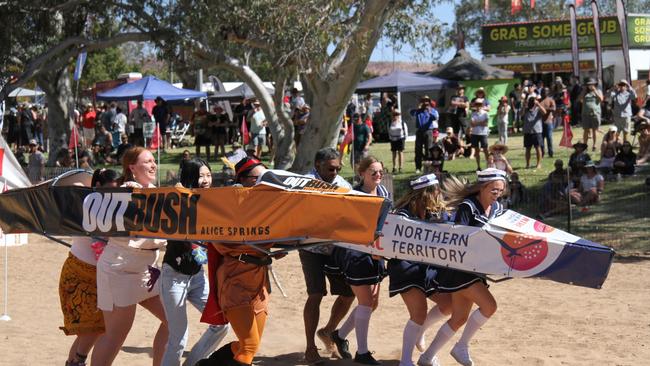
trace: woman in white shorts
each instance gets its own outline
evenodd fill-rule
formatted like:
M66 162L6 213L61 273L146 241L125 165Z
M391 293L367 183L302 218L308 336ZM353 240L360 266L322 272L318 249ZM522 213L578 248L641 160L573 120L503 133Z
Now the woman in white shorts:
M161 321L153 342L153 366L162 365L162 359L168 336L167 322L162 304L159 297L159 288L154 286L155 276L150 269L157 261L159 249L167 243L163 240L111 237L98 262L97 271L98 306L103 312L106 331L97 342L93 351L91 364L95 366L112 365L132 326L136 311L136 305L140 304ZM153 155L144 147L134 147L125 153L122 160L123 167L122 186L135 188L154 187L153 183L156 178L157 167Z

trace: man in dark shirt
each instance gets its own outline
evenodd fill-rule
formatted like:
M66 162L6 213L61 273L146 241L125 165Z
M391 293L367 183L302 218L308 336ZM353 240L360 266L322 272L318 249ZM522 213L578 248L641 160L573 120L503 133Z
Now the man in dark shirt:
M514 84L514 89L509 94L509 99L511 110L513 114L513 129L516 133L521 124L521 107L522 107L521 103L522 87L518 84Z
M372 141L372 136L370 128L362 121L360 115L356 112L353 116L353 165L356 165L360 160L368 155L369 146Z
M457 94L451 98L451 109L450 111L452 114L454 122L454 130L457 131L459 138L466 135L466 132L469 127L469 123L467 119L467 109L469 106L469 100L467 96L465 96L465 88L463 85L459 85L457 89Z
M163 138L163 144L162 146L164 150L170 144L169 140L170 136L166 133L170 116L170 111L164 99L158 96L155 100L156 104L152 110L152 114L154 117L155 121L158 125L160 133Z

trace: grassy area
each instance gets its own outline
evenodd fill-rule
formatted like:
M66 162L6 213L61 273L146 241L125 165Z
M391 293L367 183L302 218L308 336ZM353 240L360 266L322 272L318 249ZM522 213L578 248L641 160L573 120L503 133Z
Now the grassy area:
M647 170L641 172L638 176L626 179L620 182L607 182L601 203L591 207L586 213L574 208L571 226L571 232L597 242L611 246L624 253L650 253L650 189L644 185L644 179L649 175ZM509 138L507 157L514 169L518 171L521 180L529 191L529 201L515 210L532 217L538 214L542 186L546 178L553 168L553 161L558 158L564 160L566 166L572 150L557 146L561 136L561 131L555 131L554 136L555 153L554 158L543 158L541 169L525 169L523 138L520 134ZM403 172L393 176L394 196L398 199L408 188L408 181L415 177L414 154L414 142L407 142L404 157L405 162ZM445 162L445 169L452 174L475 181L476 164L474 159L462 158ZM167 171L177 172L183 148L178 148L161 155L161 176L164 181ZM392 170L390 146L388 143L376 143L371 146L370 153L383 161L388 172ZM548 218L548 224L567 230L567 214ZM348 179L354 175L347 162L341 174ZM222 167L221 163L213 163L217 159L212 158L213 170L217 171ZM489 139L491 144L497 141L493 134ZM594 152L591 157L596 161L598 152ZM194 146L189 149L194 155ZM535 159L533 155L531 162L533 166ZM264 156L267 164L269 157ZM483 160L481 166L486 167Z

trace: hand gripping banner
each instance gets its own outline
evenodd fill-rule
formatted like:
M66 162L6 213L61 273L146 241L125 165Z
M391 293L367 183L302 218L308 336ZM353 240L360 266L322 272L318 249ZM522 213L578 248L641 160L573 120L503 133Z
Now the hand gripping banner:
M251 188L231 187L188 190L181 188L117 188L99 189L54 185L51 181L29 188L13 190L0 195L0 226L7 233L21 233L28 232L58 236L94 235L103 237L120 236L146 237L163 239L216 241L224 243L261 242L315 239L343 241L359 244L371 244L380 230L389 207L389 201L379 197L355 193L318 180L285 172L270 171L263 176L261 184Z
M371 246L361 246L336 243L338 245L387 258L394 258L419 262L481 274L520 278L536 277L574 285L600 289L607 276L614 254L612 249L586 240L554 228L510 210L504 214L491 220L489 225L483 228L445 224L437 224L409 219L399 215L389 214L384 225L382 237Z

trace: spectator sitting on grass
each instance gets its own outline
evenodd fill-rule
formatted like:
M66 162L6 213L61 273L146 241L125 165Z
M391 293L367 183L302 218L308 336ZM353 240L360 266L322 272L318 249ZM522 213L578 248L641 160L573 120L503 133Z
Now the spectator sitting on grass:
M635 170L635 164L637 156L632 150L632 146L629 141L625 141L622 145L618 153L615 158L613 165L614 172L615 174L630 175L634 174Z
M586 164L578 186L570 191L571 202L581 206L586 206L600 202L600 196L604 189L604 178L597 172L595 164L589 160Z
M499 143L495 143L489 147L489 152L493 155L495 168L505 171L509 175L513 173L513 169L505 155L508 151L508 147L504 144Z
M618 131L617 127L612 125L609 128L608 132L604 135L603 140L600 147L600 154L601 160L605 154L607 149L610 148L615 152L620 148L621 142L617 135L617 131Z
M637 164L641 165L646 163L650 158L650 125L646 122L644 122L639 125L638 129L639 139L639 150Z
M599 162L597 167L600 172L604 174L609 174L612 172L616 155L616 151L614 147L609 145L604 148L604 150L601 155L601 159Z
M586 152L588 145L584 143L580 142L573 145L573 148L576 150L570 155L569 162L569 166L572 180L576 180L580 178L581 174L586 162L591 161L591 158L587 152Z
M554 164L555 169L548 175L548 178L543 187L542 194L542 209L544 211L537 216L541 219L566 211L567 207L567 200L566 196L568 185L568 178L566 169L564 169L562 159L557 159Z
M442 141L445 152L448 160L453 160L457 157L462 156L464 152L464 149L459 138L455 135L452 127L446 127L446 135Z

